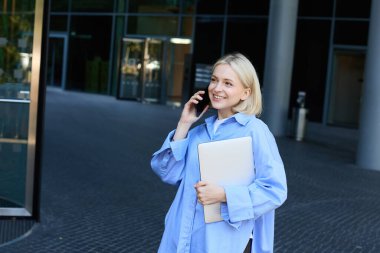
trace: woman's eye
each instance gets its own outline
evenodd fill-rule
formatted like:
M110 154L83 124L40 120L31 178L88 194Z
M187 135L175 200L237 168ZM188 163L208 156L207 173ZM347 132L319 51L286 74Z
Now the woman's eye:
M211 82L216 82L216 79L215 78L211 78Z
M232 83L228 82L224 83L227 85L225 86L232 86Z

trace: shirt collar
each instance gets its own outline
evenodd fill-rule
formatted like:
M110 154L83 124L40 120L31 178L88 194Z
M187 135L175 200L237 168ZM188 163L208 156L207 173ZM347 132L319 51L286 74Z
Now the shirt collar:
M253 115L250 115L242 113L236 113L227 120L228 121L232 120L230 119L235 119L238 123L242 125L246 125L252 116ZM218 116L214 115L210 117L205 119L206 124L209 125L213 125L217 117Z

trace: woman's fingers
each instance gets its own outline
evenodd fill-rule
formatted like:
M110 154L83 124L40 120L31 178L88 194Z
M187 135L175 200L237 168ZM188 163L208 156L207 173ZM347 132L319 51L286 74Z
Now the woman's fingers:
M205 91L201 90L197 92L191 97L191 101L192 99L195 103L195 100L198 104L199 100L203 100L203 97L200 95L205 93Z

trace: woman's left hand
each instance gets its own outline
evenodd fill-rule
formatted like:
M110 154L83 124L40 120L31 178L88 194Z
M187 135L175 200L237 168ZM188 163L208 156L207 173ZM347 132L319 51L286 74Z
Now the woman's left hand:
M225 193L224 188L216 184L205 181L199 181L198 183L194 185L194 187L197 193L197 197L199 202L203 205L207 205L216 203L225 202L226 202L226 197Z

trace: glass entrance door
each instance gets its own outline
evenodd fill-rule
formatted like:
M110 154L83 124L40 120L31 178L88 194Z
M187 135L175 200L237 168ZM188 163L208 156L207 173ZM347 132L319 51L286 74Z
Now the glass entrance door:
M123 40L123 47L121 63L121 69L119 89L119 98L130 99L135 99L144 102L160 102L160 93L163 80L162 67L163 60L164 42L162 39L143 38L128 38Z
M119 98L130 99L141 99L141 72L144 53L145 43L144 39L123 39L123 49L121 63L120 89L119 94Z
M185 76L185 57L191 53L191 39L167 38L124 38L123 41L118 98L127 99L134 99L144 102L158 102L174 106L180 106L184 92L183 88Z

